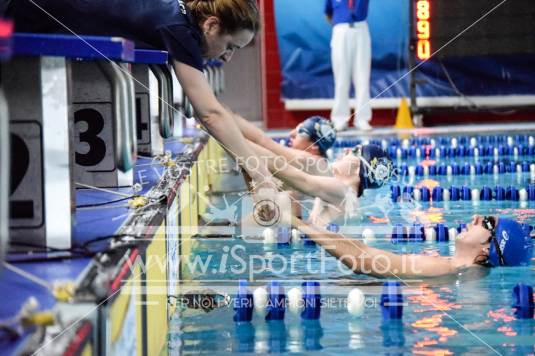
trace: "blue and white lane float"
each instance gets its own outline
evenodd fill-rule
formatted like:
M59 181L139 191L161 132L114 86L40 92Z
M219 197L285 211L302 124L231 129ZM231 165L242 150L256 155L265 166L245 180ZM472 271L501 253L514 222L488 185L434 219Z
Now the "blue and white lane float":
M393 243L404 242L443 242L454 241L457 236L468 227L466 223L461 223L449 226L443 223L425 225L417 222L409 225L395 224L391 227L382 225L376 225L362 228L356 235L354 232L343 235L353 238L361 239L366 243L373 243L377 238L377 236L383 236L390 239ZM302 241L306 242L309 237L303 238L305 235L294 228L297 237L296 244ZM535 226L523 222L522 226L530 234L535 230ZM331 231L340 232L340 226L332 223Z
M441 146L436 148L422 147L412 147L408 148L394 147L388 147L386 150L390 157L397 160L413 158L414 159L426 158L438 160L445 158L470 157L477 158L484 157L498 159L506 157L512 157L516 159L519 157L531 157L535 156L535 146L528 147L526 146L520 145L511 147L503 146L496 147L492 146L462 147L462 146L454 148Z
M284 320L286 305L286 297L284 288L279 281L271 281L268 287L268 301L266 309L267 313L265 317L265 321L280 320Z
M516 137L508 136L493 136L467 137L422 137L400 140L396 138L388 139L368 139L364 140L355 138L341 138L336 140L334 144L334 148L345 148L352 147L359 144L375 144L382 147L383 149L396 148L408 149L413 148L420 148L424 149L444 147L446 149L455 149L460 148L465 149L479 147L507 147L527 147L528 149L535 146L535 137L525 135ZM288 140L285 138L274 138L280 143L286 145Z
M534 300L533 289L531 285L523 284L517 284L513 289L513 302L512 306L514 309L515 318L519 319L533 319L535 306Z
M287 305L289 312L300 315L302 320L319 320L321 315L322 299L319 281L304 281L300 287L291 288L286 297L284 290L279 281L271 281L267 287L257 287L252 294L247 287L247 282L240 280L234 303L234 321L238 323L251 322L253 318L253 307L259 317L264 317L266 321L284 320ZM401 286L399 282L386 281L383 285L381 297L381 309L384 320L398 320L402 318L403 312L403 299ZM354 317L360 317L365 313L366 299L365 295L360 288L352 288L346 296L346 306L348 313Z
M397 138L385 139L381 140L381 145L407 148L416 146L417 147L433 147L442 146L456 148L454 147L462 146L475 147L479 145L504 145L511 146L524 144L529 147L535 146L535 136L521 135L510 136L502 135L475 136L461 136L456 137L448 136L416 137L401 140ZM342 138L340 141L344 141Z
M234 302L234 309L235 313L233 319L236 322L249 322L252 320L254 307L253 302L254 299L252 294L247 287L247 282L240 279L237 293Z
M382 312L383 321L394 320L402 319L403 313L403 298L402 293L401 286L400 282L384 282L383 287L380 304Z
M411 147L430 147L434 148L439 146L443 146L448 148L465 147L476 147L480 145L486 145L493 146L505 145L509 147L516 145L523 145L528 147L535 146L535 140L534 136L522 135L509 136L501 135L490 135L474 137L463 136L457 137L445 136L423 137L416 137L401 140L397 138L384 139L380 140L376 139L364 140L353 138L340 138L335 143L335 148L342 148L349 147L366 142L378 145L384 148L393 147L399 147L407 149ZM277 141L282 139L278 137Z
M466 176L491 175L495 175L507 173L515 173L518 175L528 174L535 175L535 163L528 161L517 162L515 161L498 161L492 162L491 161L484 163L479 162L473 163L465 162L460 165L456 163L449 164L415 165L409 165L405 163L401 164L396 167L397 174L401 176L418 177L451 176L455 176L459 175Z
M305 234L301 233L298 229L293 228L292 230L291 228L291 241L294 245L298 244L302 241L303 242L305 246L316 246L316 243ZM325 228L326 230L337 233L340 231L340 226L334 223L329 223Z
M402 190L400 186L395 185L390 187L391 193L391 198L392 202L396 202L413 199L420 202L465 201L470 201L478 203L481 201L517 201L522 202L535 201L535 185L531 184L524 188L518 188L511 185L506 187L500 186L496 186L493 188L486 186L479 188L464 186L459 187L453 186L446 188L439 186L433 187L432 191L425 187L418 188L411 186L404 186Z

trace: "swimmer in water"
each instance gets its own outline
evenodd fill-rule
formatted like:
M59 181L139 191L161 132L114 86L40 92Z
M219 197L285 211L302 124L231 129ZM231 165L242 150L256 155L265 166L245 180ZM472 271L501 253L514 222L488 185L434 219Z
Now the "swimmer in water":
M267 162L268 167L275 177L279 179L289 188L319 199L315 199L314 205L309 220L314 225L324 226L341 216L352 217L358 215L358 199L365 189L374 189L380 187L390 180L394 172L392 161L386 152L377 145L358 145L351 149L346 150L344 155L330 164L328 175L312 175L288 164L278 164L277 157L267 150L257 145L252 144L256 154L261 157L268 157Z
M306 234L314 241L356 273L368 274L375 277L384 278L418 278L447 276L461 273L471 268L477 268L507 266L522 266L529 265L532 255L532 242L528 231L517 222L511 219L488 216L483 217L475 215L466 230L462 232L455 241L455 252L453 256L429 256L413 254L398 254L368 246L360 240L351 239L305 222L293 217L292 222L302 232Z
M297 168L313 175L327 175L329 171L329 163L327 159L327 150L331 148L336 140L336 132L331 121L319 116L313 116L308 118L294 128L289 135L289 143L290 147L286 147L276 142L261 130L243 118L238 116L234 117L247 141L253 148L257 145L269 152L269 156L277 156ZM292 208L292 213L297 216L301 216L301 208L299 192L291 191L290 193Z
M328 170L328 162L326 158L327 150L332 147L336 139L336 132L331 121L319 116L313 116L308 118L294 128L289 135L289 139L290 147L286 147L276 142L253 124L243 118L236 116L235 118L241 131L249 144L253 143L270 151L273 155L282 157L290 164L311 174L317 175L321 175Z

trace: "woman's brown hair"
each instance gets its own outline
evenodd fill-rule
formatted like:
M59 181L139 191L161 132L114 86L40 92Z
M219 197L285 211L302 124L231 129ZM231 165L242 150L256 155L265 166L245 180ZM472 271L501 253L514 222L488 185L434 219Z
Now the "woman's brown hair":
M221 31L224 33L233 33L244 29L249 30L255 33L259 31L260 24L258 8L256 0L186 0L186 4L194 17L199 24L203 23L208 17L213 16L217 17L221 24Z

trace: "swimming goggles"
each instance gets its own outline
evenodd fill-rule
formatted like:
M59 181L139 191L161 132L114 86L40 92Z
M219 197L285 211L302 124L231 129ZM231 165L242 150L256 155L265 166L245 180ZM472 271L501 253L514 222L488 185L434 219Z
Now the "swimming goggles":
M305 125L300 124L297 129L297 134L299 135L310 139L311 137L310 132L304 127L303 126Z
M360 145L356 145L351 151L353 155L357 157L361 157L362 155L362 146Z
M483 219L482 224L485 229L491 232L491 236L490 238L493 242L498 255L499 259L500 266L504 266L505 262L504 257L500 248L498 240L496 237L496 219L492 216L485 216Z

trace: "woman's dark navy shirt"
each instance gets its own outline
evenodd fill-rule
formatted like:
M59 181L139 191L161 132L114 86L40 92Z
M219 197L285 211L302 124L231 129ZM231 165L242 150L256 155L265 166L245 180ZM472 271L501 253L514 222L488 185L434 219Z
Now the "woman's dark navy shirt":
M32 0L39 6L71 30L80 35L118 36L133 40L138 47L167 50L172 58L202 71L202 32L187 9L183 0ZM13 0L8 10L8 15L15 20L15 28L17 32L52 32L71 33L67 29L28 0Z

